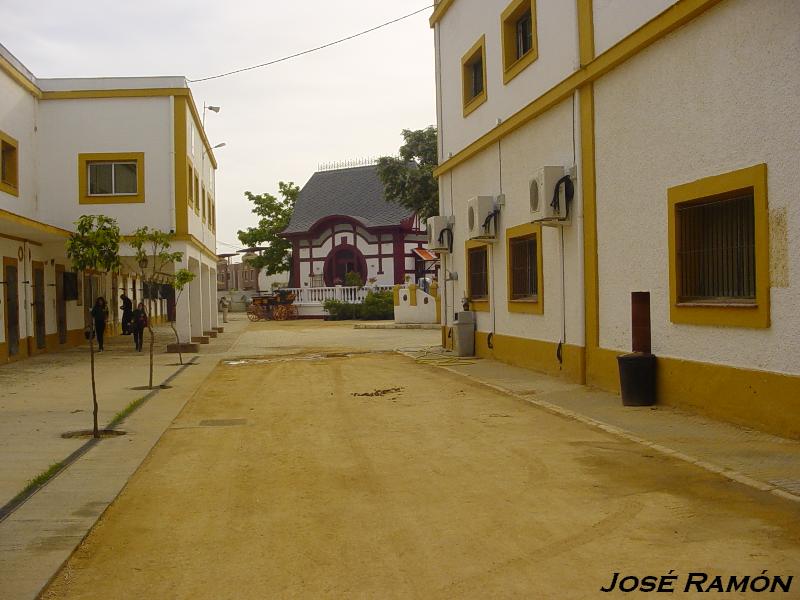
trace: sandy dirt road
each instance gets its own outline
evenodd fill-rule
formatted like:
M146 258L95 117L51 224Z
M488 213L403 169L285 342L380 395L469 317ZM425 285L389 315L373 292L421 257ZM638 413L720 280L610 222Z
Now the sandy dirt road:
M598 593L616 571L637 575L663 575L673 568L683 581L690 570L722 575L800 575L800 512L795 504L772 497L548 412L446 372L388 352L324 358L304 356L220 365L166 433L128 485L44 594L44 598L260 599L265 598L577 598L633 596Z

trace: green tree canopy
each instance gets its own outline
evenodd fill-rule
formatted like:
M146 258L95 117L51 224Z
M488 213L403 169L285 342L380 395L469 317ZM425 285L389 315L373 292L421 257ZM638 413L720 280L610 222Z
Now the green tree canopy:
M83 215L75 222L76 231L70 235L66 243L66 253L77 271L92 271L109 272L118 271L120 264L119 252L120 232L117 222L112 218L102 215Z
M378 164L378 172L383 184L386 199L397 203L415 211L422 219L438 214L438 184L432 173L437 165L437 131L435 127L430 126L424 129L411 131L406 129L402 131L405 142L400 148L398 157L380 157Z
M296 199L301 189L292 182L286 183L282 181L278 183L280 199L268 193L257 195L246 190L245 197L254 204L252 212L260 218L257 227L251 227L244 231L238 230L239 240L248 247L260 246L267 247L256 256L249 259L248 263L257 269L263 268L268 276L290 270L290 253L291 243L279 235L289 224Z

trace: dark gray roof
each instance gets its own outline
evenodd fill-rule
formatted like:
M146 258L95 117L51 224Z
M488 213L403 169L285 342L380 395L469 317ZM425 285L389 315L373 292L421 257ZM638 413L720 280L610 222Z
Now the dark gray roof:
M412 215L413 211L384 199L383 185L379 178L376 165L316 172L301 190L296 201L292 217L289 224L283 233L287 234L307 232L320 219L334 215L343 215L355 218L367 227L396 226Z

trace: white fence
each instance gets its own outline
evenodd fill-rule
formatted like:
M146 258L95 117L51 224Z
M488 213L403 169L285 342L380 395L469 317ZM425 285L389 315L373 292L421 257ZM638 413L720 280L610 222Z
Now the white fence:
M391 291L393 286L358 287L352 286L337 286L335 287L322 287L284 288L296 294L295 304L299 306L321 306L327 300L331 299L349 303L362 303L370 290L381 291Z

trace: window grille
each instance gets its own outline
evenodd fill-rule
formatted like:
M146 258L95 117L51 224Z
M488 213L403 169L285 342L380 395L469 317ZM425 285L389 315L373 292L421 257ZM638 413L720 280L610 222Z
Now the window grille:
M468 250L469 264L469 294L471 300L484 299L488 297L488 287L487 250L485 246L473 248Z
M511 300L530 299L536 299L538 293L537 260L537 245L535 235L521 238L510 239L511 296Z
M754 203L753 193L706 201L681 204L676 207L678 286L678 302L754 302L756 295Z

